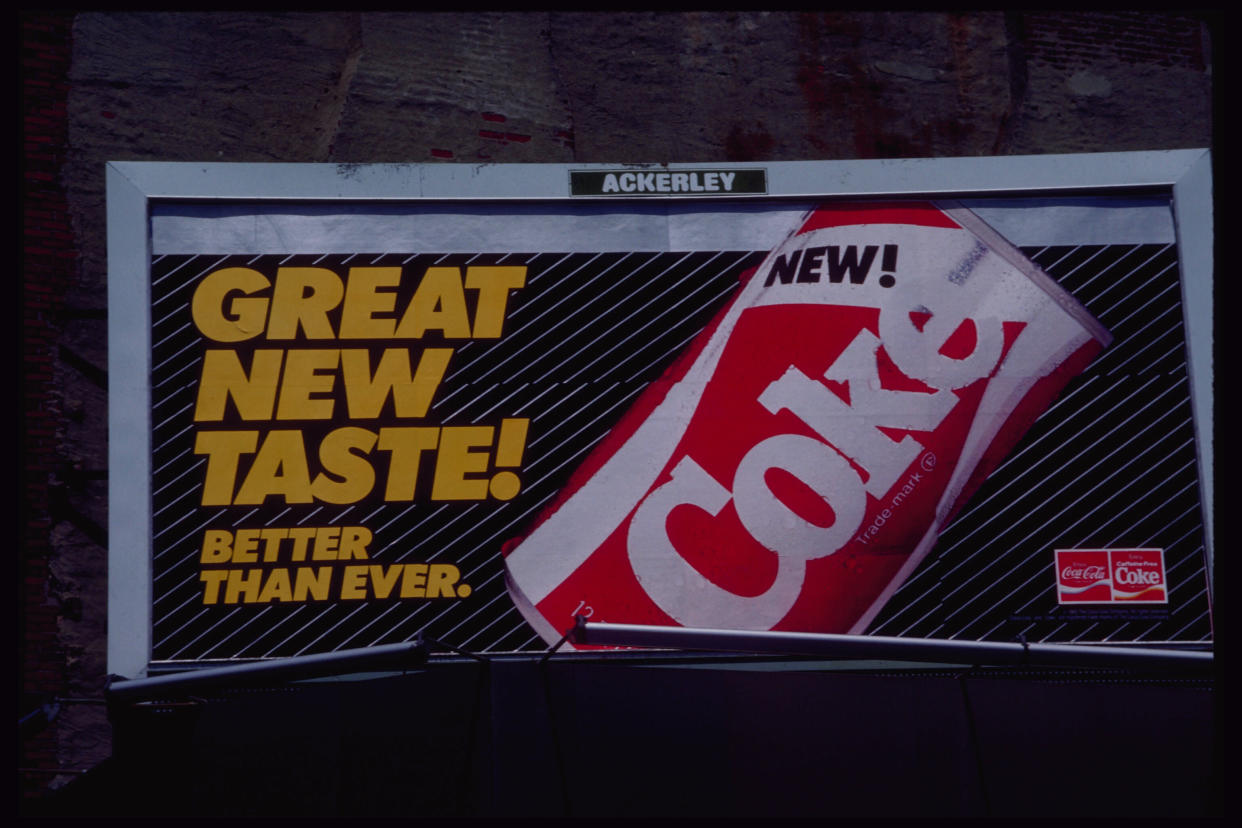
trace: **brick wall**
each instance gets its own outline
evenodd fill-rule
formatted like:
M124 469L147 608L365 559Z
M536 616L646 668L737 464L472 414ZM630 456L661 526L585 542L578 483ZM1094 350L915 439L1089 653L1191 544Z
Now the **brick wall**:
M1203 37L1203 22L1201 18L1130 11L1059 12L1032 12L1023 14L1028 54L1031 58L1061 65L1080 65L1111 58L1123 63L1177 66L1204 71L1206 58Z
M59 605L51 589L51 498L58 465L58 434L63 426L55 379L63 297L76 265L75 243L60 175L67 145L66 109L72 14L52 12L21 15L21 108L23 152L21 195L23 230L20 315L22 488L21 493L22 537L19 586L19 653L23 717L64 693L68 664L57 636ZM21 741L19 763L22 793L26 795L45 789L57 776L57 749L54 723Z

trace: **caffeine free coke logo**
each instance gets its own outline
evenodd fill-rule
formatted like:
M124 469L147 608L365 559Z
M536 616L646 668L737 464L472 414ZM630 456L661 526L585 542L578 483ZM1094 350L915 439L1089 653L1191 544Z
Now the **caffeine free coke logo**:
M1057 549L1055 553L1059 604L1080 603L1167 603L1167 590L1162 549Z
M1167 603L1167 592L1162 549L1120 549L1110 551L1110 558L1114 600L1135 603Z

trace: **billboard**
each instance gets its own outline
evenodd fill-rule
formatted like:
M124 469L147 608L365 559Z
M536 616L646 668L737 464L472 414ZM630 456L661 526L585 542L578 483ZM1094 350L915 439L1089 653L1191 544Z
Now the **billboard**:
M1192 388L1204 370L1204 313L1191 314L1210 278L1173 215L1199 203L1184 187L1207 153L929 161L895 175L880 162L638 166L109 165L111 525L109 670L131 676L157 666L292 656L405 641L420 635L472 653L542 650L578 615L606 621L991 640L1210 641L1210 407ZM1072 600L1067 550L1159 551L1162 601L1110 600L1125 578L1109 576L1110 601ZM1099 183L1086 190L1073 165L1086 163ZM1124 577L1153 578L1154 568L1135 563ZM1161 186L1139 179L1145 163ZM971 179L998 181L984 194Z

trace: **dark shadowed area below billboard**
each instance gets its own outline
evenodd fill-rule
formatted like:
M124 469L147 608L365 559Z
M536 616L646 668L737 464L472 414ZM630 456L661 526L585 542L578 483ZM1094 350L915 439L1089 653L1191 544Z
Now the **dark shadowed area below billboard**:
M541 661L535 657L440 660L404 674L362 674L285 685L214 691L199 697L145 701L113 709L116 751L110 760L45 804L48 816L435 816L1062 817L1196 817L1216 813L1221 779L1213 761L1215 716L1211 675L1163 670L1006 668L712 656L597 657L572 655Z

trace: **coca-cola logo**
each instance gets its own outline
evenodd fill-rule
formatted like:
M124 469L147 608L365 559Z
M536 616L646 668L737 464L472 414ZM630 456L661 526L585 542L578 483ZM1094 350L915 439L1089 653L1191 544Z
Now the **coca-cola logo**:
M1066 566L1061 571L1061 576L1063 580L1070 581L1098 581L1107 579L1107 572L1104 566L1097 565L1093 566Z
M837 553L864 530L860 545L871 542L866 523L887 520L897 506L885 497L902 482L918 483L924 475L910 472L927 447L909 432L930 434L957 408L960 398L952 392L994 373L1003 351L1003 326L997 317L972 318L969 295L917 285L893 289L898 298L878 312L878 335L863 327L817 378L793 363L765 379L754 401L769 414L766 427L778 432L755 441L723 479L709 472L700 451L715 451L715 446L687 450L672 467L670 478L654 488L638 505L627 531L627 555L640 586L662 611L685 626L769 629L786 616L801 595L811 562ZM668 530L675 508L694 506L711 518L732 519L723 514L728 505L749 537L777 556L775 579L759 594L739 594L720 586L691 564ZM772 489L774 469L793 477L832 509L832 523L823 526L794 509ZM884 387L890 361L908 385L918 381L924 388L900 390ZM961 339L971 343L966 353L949 356L943 352ZM780 432L795 420L815 434ZM932 314L915 322L912 307ZM889 504L877 511L867 497ZM907 432L896 440L883 429Z

